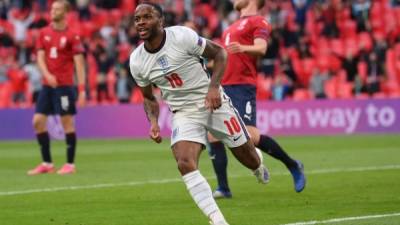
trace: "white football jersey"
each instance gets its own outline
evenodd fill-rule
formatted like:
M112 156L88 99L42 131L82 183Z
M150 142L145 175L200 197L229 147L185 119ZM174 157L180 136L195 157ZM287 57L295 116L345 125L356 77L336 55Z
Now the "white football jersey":
M179 110L189 111L204 108L205 98L208 90L210 79L202 64L201 56L206 46L206 39L197 35L198 34L189 28L181 26L174 26L165 28L166 35L165 42L158 51L152 53L146 50L143 43L134 50L130 57L130 67L131 73L138 85L142 87L154 84L161 90L163 98L169 106L172 111Z

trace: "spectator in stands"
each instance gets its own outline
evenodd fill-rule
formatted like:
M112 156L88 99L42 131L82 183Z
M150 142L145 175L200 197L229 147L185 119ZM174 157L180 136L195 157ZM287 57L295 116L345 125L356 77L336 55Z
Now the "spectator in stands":
M378 64L382 71L385 71L386 56L387 48L388 50L388 45L385 39L381 38L382 39L375 39L373 50L377 57Z
M16 46L14 44L14 42L13 37L8 33L3 29L5 28L0 27L0 47L3 47L8 48Z
M4 84L8 81L8 77L7 75L9 68L9 66L3 58L4 57L0 57L0 87L3 83Z
M400 5L400 0L391 0L391 5L394 7L399 7Z
M346 73L347 78L345 79L349 82L353 82L354 81L358 71L357 70L359 61L358 57L354 57L353 53L350 51L348 51L345 58L340 57L340 58L342 61L342 66Z
M108 57L106 52L104 48L100 46L97 47L97 52L94 53L98 69L97 82L97 102L101 103L101 102L110 100L109 89L108 91L107 80L107 75L110 70L112 66L112 62L111 61Z
M15 10L10 10L8 14L8 21L13 24L14 28L14 39L17 43L24 42L26 39L27 30L30 25L33 21L34 17L34 13L32 12L26 15L27 14L23 11Z
M310 51L310 46L307 40L303 37L301 37L298 44L297 49L299 53L299 55L301 59L308 58L312 57L312 55Z
M0 19L7 19L7 11L8 13L11 6L11 4L10 0L4 0L0 1Z
M78 11L80 20L90 20L91 18L91 13L89 9L89 6L90 0L76 0L76 7Z
M325 88L325 83L328 79L329 81L329 75L327 71L326 72L322 72L318 69L316 67L313 71L313 73L310 80L310 89L314 95L315 98L318 99L323 99L327 97L325 91L324 86Z
M121 68L119 71L119 76L117 82L117 96L120 103L129 103L130 99L130 94L131 94L129 90L128 72L125 68Z
M260 70L266 75L268 76L272 76L275 71L275 65L276 61L278 58L280 46L279 43L279 36L278 32L273 30L270 35L268 39L268 46L266 54L265 54L261 60Z
M47 0L38 0L39 8L41 12L46 12L47 10L47 4L48 4Z
M116 54L117 56L116 50L118 33L118 29L115 21L108 19L106 23L101 28L99 32L101 36L105 43L104 44L105 49L107 53L107 57L110 59L115 58Z
M287 75L288 79L290 79L291 83L296 84L298 80L297 77L297 75L293 67L292 61L291 60L287 52L285 51L283 51L282 55L281 53L280 64L280 68L283 73Z
M355 20L356 20L357 24L357 29L359 32L366 31L370 31L371 29L371 27L369 23L369 11L371 7L372 4L371 4L370 0L354 0L352 4L352 15Z
M371 52L369 56L368 67L368 74L366 86L366 91L367 89L368 94L372 96L372 95L381 91L380 87L381 81L383 77L383 72L384 72L380 66L378 60L377 61L377 56L375 52Z
M273 100L277 101L281 101L285 99L291 91L290 89L292 89L292 85L291 81L287 78L286 74L282 73L281 73L277 75L274 80L274 84L272 86L272 94Z
M23 68L24 72L25 72L29 79L30 86L33 93L32 94L32 103L36 103L39 93L42 88L42 76L39 69L38 65L35 62L35 60L32 53L31 58L31 59Z
M302 34L304 34L304 28L306 21L307 16L307 12L310 7L312 3L312 0L291 0L293 5L293 7L295 10L296 16L295 20L298 25L299 25L301 35Z
M339 31L338 27L336 23L338 13L334 5L331 1L325 1L316 5L321 8L321 18L319 19L323 24L324 28L323 26L322 35L323 35L330 38L337 38L339 35Z
M93 0L93 1L97 7L110 10L111 9L117 8L119 6L120 2L120 0Z
M12 2L14 5L15 6L20 9L31 9L32 7L32 5L33 1L31 0L13 0Z
M8 71L8 76L10 81L12 85L13 93L13 102L17 104L25 102L26 98L25 94L27 81L28 79L25 73L20 67L18 64L14 64Z

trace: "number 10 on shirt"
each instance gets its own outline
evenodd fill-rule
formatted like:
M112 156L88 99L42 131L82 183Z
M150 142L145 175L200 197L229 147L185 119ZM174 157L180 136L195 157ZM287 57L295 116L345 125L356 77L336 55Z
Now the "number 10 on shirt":
M183 82L179 75L175 73L171 73L173 74L166 75L165 77L169 82L172 87L172 88L181 87L183 84Z

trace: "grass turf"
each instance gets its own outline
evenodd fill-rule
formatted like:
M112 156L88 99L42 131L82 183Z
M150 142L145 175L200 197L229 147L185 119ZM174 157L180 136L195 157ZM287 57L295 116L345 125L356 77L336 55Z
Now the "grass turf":
M39 152L35 142L28 141L16 142L0 142L0 224L5 225L161 225L205 225L209 222L192 201L181 180L166 139L161 145L154 144L148 140L81 140L78 147L77 160L78 173L70 176L61 176L52 174L29 177L25 172L39 162ZM230 155L229 167L230 183L235 198L228 200L219 200L218 204L231 225L276 225L304 221L396 213L400 213L400 135L366 135L362 136L289 137L277 139L293 157L302 160L305 165L308 181L305 191L300 194L294 192L291 177L281 163L264 155L265 162L270 169L272 177L268 185L257 184L255 178ZM338 222L333 224L351 225L373 225L400 225L400 216ZM204 151L200 163L200 169L214 188L216 183L209 158ZM52 151L55 164L60 167L65 159L64 142L53 142Z

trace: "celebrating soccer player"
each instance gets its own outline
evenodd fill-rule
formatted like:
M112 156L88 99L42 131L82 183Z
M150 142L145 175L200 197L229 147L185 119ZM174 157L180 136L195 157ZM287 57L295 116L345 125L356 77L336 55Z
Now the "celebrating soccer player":
M74 63L75 65L78 80L79 104L83 105L85 100L84 84L85 80L84 58L83 55L84 49L79 36L69 29L66 23L66 15L70 7L68 0L55 0L52 5L50 14L51 18L51 24L47 27L41 30L37 45L38 49L37 55L39 67L44 78L44 85L39 95L36 106L36 111L33 117L33 124L40 147L43 162L35 168L27 172L30 175L55 172L55 168L52 162L50 151L50 144L49 135L47 131L47 116L53 114L57 114L61 116L61 120L65 134L67 149L67 163L56 172L59 174L68 174L76 172L74 163L76 144L76 137L74 121L74 116L76 113L76 108L75 104L76 98L76 91L74 85Z
M226 51L218 45L197 35L194 31L186 27L178 26L163 28L163 12L159 5L148 3L141 3L136 9L134 17L135 26L140 37L145 42L134 50L130 57L130 68L133 76L140 88L144 96L144 107L150 123L150 137L157 143L161 143L160 128L158 124L159 105L153 93L153 84L161 89L163 98L173 113L173 126L171 138L171 147L184 182L194 201L214 225L227 225L226 221L213 198L211 188L198 169L199 156L207 142L207 130L224 142L243 165L252 170L260 183L267 183L269 178L268 172L261 162L256 152L253 144L241 119L220 86L220 81L224 72L226 60ZM210 79L203 67L201 57L214 59L214 70L213 75Z

